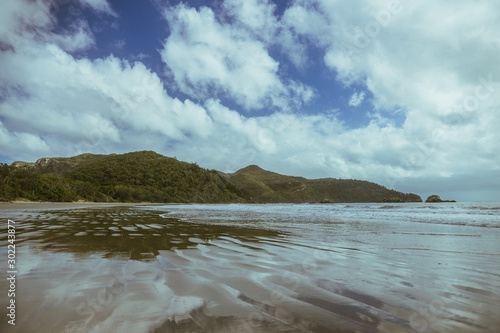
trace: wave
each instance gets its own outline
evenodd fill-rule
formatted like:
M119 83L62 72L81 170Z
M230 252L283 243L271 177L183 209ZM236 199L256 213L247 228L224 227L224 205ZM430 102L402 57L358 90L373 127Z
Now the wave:
M485 210L500 210L500 207L491 207L477 206L474 206L470 207L470 209Z
M325 224L331 226L344 223L357 223L361 221L376 221L398 225L405 223L423 223L437 225L447 225L464 226L483 228L500 228L500 207L490 204L480 205L458 204L433 205L425 204L403 204L399 205L375 204L321 205L299 204L261 205L233 205L228 209L229 205L193 205L187 206L165 207L169 212L166 216L178 218L188 222L228 225L249 226L271 230L305 232L310 225L320 226Z

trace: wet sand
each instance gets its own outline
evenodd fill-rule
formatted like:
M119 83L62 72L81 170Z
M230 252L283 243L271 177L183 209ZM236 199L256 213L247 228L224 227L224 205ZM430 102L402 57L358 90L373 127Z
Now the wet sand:
M18 201L13 202L0 202L0 210L7 210L30 209L64 209L85 208L102 207L125 206L129 207L132 206L155 206L166 205L164 204L142 203L117 203L95 202L40 202Z
M367 231L365 225L340 223L333 225L335 233L329 236L322 230L316 235L302 232L302 236L274 228L188 222L160 215L162 208L128 207L110 207L34 210L2 210L0 217L16 220L16 262L18 270L16 284L16 326L7 325L5 318L0 323L1 332L176 332L469 332L496 332L500 324L496 311L500 300L500 260L497 249L480 248L495 238L479 237L468 229L452 229L460 232L449 237L442 233L407 234L415 230L393 230L376 248L369 237L386 237L381 226L371 226L377 232ZM2 223L0 243L2 251L1 268L7 267L5 227ZM1 279L2 304L6 304L7 280ZM441 250L442 242L452 243Z

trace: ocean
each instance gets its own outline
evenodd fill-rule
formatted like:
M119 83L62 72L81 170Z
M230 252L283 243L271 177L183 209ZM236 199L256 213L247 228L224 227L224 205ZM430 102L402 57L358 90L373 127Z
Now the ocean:
M0 282L3 310L15 299L15 326L8 323L9 317L4 315L0 327L5 332L260 332L500 332L500 203L437 203L375 204L210 204L34 210L0 210L2 221L0 266L6 277L9 263L7 219L15 220L15 297L6 297L12 282L4 278Z

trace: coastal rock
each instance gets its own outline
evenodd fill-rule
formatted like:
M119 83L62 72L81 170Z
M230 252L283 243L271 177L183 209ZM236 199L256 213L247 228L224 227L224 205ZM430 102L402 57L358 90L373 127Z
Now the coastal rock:
M457 202L454 200L443 200L437 195L430 195L425 202L428 203L433 203L450 202Z
M402 203L407 202L398 197L393 197L387 198L387 197L383 199L383 202L386 203Z

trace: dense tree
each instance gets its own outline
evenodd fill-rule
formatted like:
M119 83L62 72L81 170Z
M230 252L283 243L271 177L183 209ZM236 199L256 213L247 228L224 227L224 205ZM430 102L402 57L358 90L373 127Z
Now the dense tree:
M226 187L226 182L213 170L206 170L195 164L183 162L148 151L118 155L91 155L87 154L70 158L42 159L31 167L17 167L4 164L0 165L0 200L13 200L19 198L24 198L30 200L53 201L72 201L76 200L99 201L140 202L236 202L244 201Z

